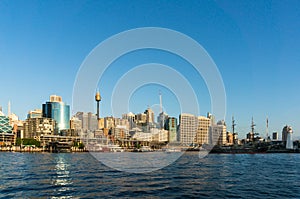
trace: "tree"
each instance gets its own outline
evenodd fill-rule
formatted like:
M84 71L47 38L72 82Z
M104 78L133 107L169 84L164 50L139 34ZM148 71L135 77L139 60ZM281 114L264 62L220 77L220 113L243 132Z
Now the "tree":
M21 141L20 146L21 144L24 145L35 145L36 147L40 147L40 141L34 140L36 139L28 138L25 138L21 139Z

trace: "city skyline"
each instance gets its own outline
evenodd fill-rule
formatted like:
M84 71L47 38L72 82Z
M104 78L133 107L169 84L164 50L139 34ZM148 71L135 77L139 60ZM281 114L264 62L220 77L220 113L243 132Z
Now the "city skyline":
M226 123L230 124L232 115L234 115L237 123L237 132L249 132L250 128L251 117L253 116L259 133L264 136L266 125L266 118L269 117L269 132L280 131L287 124L295 128L295 136L299 136L300 122L298 118L300 111L299 103L300 97L297 93L299 71L297 67L299 63L299 16L297 12L295 2L291 2L287 5L283 2L278 1L248 2L235 2L234 7L231 2L215 1L201 2L195 1L174 3L170 2L96 2L76 1L67 3L63 2L45 2L41 3L16 1L12 3L8 1L0 1L0 43L0 53L1 77L3 82L1 87L2 93L0 103L5 113L7 102L11 101L11 112L17 114L21 119L25 119L28 111L37 108L46 101L46 97L52 94L63 96L65 103L72 105L72 93L74 81L78 70L84 59L92 49L102 41L119 32L134 28L152 26L165 27L179 31L192 37L204 47L216 63L224 81L227 97L227 106ZM121 57L108 69L106 74L100 81L98 86L103 97L100 111L102 115L111 116L110 95L115 83L123 73L140 64L147 63L163 63L171 66L189 78L197 92L196 94L200 103L200 116L210 112L210 98L206 86L201 77L194 75L194 70L188 69L188 64L183 60L171 54L152 50L145 50L131 53ZM167 113L177 118L180 113L176 96L166 88L156 85L146 85L135 92L130 103L130 110L135 113L145 110L149 106L159 104L158 90L162 90L164 105ZM95 110L82 110L95 113Z
M201 118L207 120L208 118L211 123L212 124L208 126L213 126L220 123L224 124L228 128L225 128L225 132L233 133L232 125L234 121L235 130L236 128L236 121L233 116L229 122L222 120L218 120L212 115L208 111L207 115L195 115L190 113L184 112L186 113L181 113L177 116L169 115L165 112L161 104L159 105L162 107L155 107L157 111L153 111L151 107L147 106L146 111L136 112L128 112L121 115L116 116L110 115L101 115L98 117L104 119L106 118L123 119L124 115L130 114L136 116L142 114L146 114L149 110L152 114L150 121L152 122L149 122L147 118L147 123L151 123L158 125L156 126L161 126L160 121L159 115L164 114L169 118L174 118L179 121L182 115L187 115L196 119ZM46 101L46 105L43 102L41 109L37 109L29 110L27 116L24 120L32 117L44 117L43 115L47 114L44 110L47 104L52 103L62 103L55 105L57 110L61 111L61 107L57 107L57 105L61 106L62 105L68 107L70 106L63 102L61 96L54 95L50 95L49 101ZM257 135L262 138L266 138L267 133L270 139L273 133L279 133L280 136L276 139L285 139L281 137L281 130L275 131L269 131L269 129L263 132L256 131L256 125L252 116L251 125L250 124L251 130L242 132L233 131L238 134L238 139L245 139L247 134L253 132ZM62 112L64 117L68 118L69 122L65 121L58 125L69 125L70 119L75 117L82 120L82 114L91 115L97 121L97 112L85 112L81 111L71 114L67 108L67 115L63 107ZM19 116L14 113L10 111L10 100L8 103L8 112L6 115L3 110L1 105L0 113L8 116L12 113L11 117L17 118ZM45 117L46 119L53 117L58 117L58 121L61 122L59 114L57 115L58 112L54 111L54 112L50 110L50 115ZM266 119L266 128L268 128L269 122L268 116ZM297 140L299 139L296 135L292 140ZM287 126L288 125L284 125L282 133ZM56 112L56 115L51 116L51 115ZM90 124L84 124L84 126L89 125L90 127ZM70 129L68 127L61 129ZM99 91L97 91L96 96L98 95ZM209 119L209 118L213 116L213 119ZM40 115L41 116L36 116L35 114ZM95 126L97 123L91 125ZM198 140L197 136L194 137ZM161 98L161 93L159 93L159 94ZM94 130L97 128L91 128ZM167 120L163 121L167 122ZM82 128L84 129L88 127Z

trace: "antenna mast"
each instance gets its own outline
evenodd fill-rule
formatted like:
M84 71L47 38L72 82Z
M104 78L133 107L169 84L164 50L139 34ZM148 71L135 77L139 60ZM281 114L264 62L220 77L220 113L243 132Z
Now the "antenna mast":
M162 113L163 112L162 107L162 96L160 91L159 92L160 105L160 113Z
M162 122L161 127L163 130L164 124L164 116L162 104L162 96L161 91L159 91L160 105L160 114L163 114L161 115L162 117Z
M9 100L8 102L8 116L12 115L11 114L11 104Z

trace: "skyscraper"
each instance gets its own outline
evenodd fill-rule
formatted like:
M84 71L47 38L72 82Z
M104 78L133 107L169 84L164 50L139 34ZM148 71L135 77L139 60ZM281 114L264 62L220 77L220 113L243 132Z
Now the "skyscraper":
M60 96L52 95L50 97L50 101L43 104L42 109L43 117L50 118L54 119L55 123L55 134L59 134L61 130L69 129L70 127L70 107L63 102L62 103L62 99Z
M209 118L203 116L199 116L198 119L198 125L197 129L196 140L195 142L198 144L208 144L208 137L210 122L211 122Z
M83 130L84 131L93 131L99 128L98 127L97 115L90 112L86 113L82 112L78 112L75 114L75 118L76 117L80 120L82 125L81 127Z
M144 113L140 113L136 115L135 116L135 121L137 125L146 125L147 123L147 115Z
M196 135L197 129L198 121L197 117L191 114L188 114L184 113L179 116L179 122L180 120L179 126L180 138L180 142L182 145L189 146L193 144L194 144L194 140Z
M162 128L163 129L165 125L167 120L168 120L168 114L164 113L166 112L161 112L157 118L157 122L159 126L159 128Z
M41 118L43 114L42 115L42 110L40 109L37 109L29 111L27 115L27 119L32 118Z
M225 145L227 143L226 134L227 136L226 129L226 125L224 121L223 120L218 122L216 122L218 123L209 127L209 144L214 145L218 144L219 145Z
M135 114L134 114L131 112L127 113L129 114L122 114L122 119L126 119L129 123L129 129L131 129L135 127L134 123L135 125Z
M169 133L168 137L168 140L170 143L178 141L177 140L177 118L173 117L170 117L166 120L165 125L166 123L165 127L166 131L167 129Z
M0 117L0 133L12 133L12 126L10 126L9 122L9 118L6 116L3 115L5 114L1 114Z
M287 125L285 126L284 127L282 131L282 141L284 144L285 145L287 141L287 134L289 126Z
M88 129L92 131L97 130L98 128L98 120L97 115L90 112L88 114Z
M10 145L14 143L15 137L14 133L12 133L12 127L9 123L9 117L5 116L4 115L1 111L0 113L0 146L6 145Z
M154 114L153 110L149 107L148 106L147 111L146 109L144 113L146 114L146 120L148 125L151 124L155 123L154 122Z

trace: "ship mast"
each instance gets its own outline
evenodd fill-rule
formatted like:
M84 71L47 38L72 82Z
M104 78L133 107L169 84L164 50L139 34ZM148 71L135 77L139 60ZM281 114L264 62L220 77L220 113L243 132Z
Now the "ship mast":
M256 124L255 125L254 121L252 116L251 129L251 134L253 135L253 139L255 134L256 136L255 132L255 128Z
M266 119L266 140L270 139L269 138L269 134L268 136L269 131L268 126L269 128L269 124L268 117Z
M256 124L254 124L254 121L252 116L251 129L251 133L255 134L254 133Z

